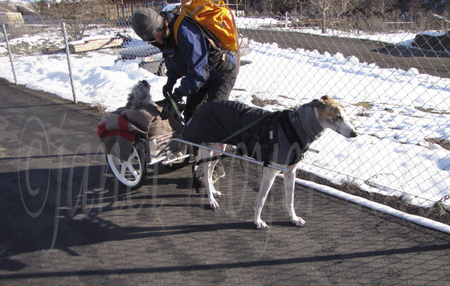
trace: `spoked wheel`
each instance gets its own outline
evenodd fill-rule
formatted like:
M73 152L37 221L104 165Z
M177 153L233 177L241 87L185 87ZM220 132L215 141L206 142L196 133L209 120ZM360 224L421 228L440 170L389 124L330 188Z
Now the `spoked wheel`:
M106 155L107 161L114 175L119 181L122 184L127 187L134 189L141 187L144 183L146 179L147 170L147 166L145 152L145 148L142 142L138 142L133 144L133 148L131 153L126 161L121 160L113 155L109 154Z

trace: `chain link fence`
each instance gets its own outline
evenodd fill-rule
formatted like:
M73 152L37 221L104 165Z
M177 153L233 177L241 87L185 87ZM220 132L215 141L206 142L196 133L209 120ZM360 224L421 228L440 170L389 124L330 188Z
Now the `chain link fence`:
M372 17L355 16L350 19L337 17L327 22L326 29L321 19L311 19L300 13L294 14L263 15L249 13L236 18L244 43L251 51L242 57L239 76L230 98L270 110L280 110L295 107L325 95L329 95L342 103L360 134L356 139L345 139L329 130L311 147L321 152L307 154L300 167L299 177L331 184L337 188L391 205L401 209L449 223L448 214L450 207L450 124L450 88L449 69L450 65L448 21L433 16L395 21ZM6 27L0 46L1 75L11 81L46 91L67 99L87 103L104 111L111 111L125 104L128 93L138 80L147 79L152 87L152 95L156 101L162 98L162 87L166 82L157 55L139 54L135 57L123 57L126 49L141 49L148 46L134 34L127 19L106 19L65 21L66 32L70 55L66 55L64 35L61 22L47 19L37 19L21 25L10 25ZM436 32L416 35L427 30ZM150 72L152 64L158 68ZM10 54L5 40L8 39Z

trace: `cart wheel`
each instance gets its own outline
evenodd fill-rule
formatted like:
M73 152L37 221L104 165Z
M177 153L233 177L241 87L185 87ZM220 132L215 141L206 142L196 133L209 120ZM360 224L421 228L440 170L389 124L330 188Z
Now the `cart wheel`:
M138 142L133 144L133 148L131 153L127 161L123 161L111 154L106 154L107 161L114 175L119 181L122 184L127 187L134 189L136 189L142 186L146 180L147 168L145 153L145 148L142 142Z

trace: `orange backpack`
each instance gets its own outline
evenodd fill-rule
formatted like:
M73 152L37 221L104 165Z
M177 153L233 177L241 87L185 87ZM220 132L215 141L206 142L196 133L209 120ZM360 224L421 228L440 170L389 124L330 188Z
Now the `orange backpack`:
M213 41L216 48L221 48L238 53L239 48L238 41L238 30L236 26L233 14L230 8L221 0L215 3L210 0L185 0L180 7L180 14L174 24L174 35L176 44L178 45L177 34L180 23L186 17L193 19L195 23L200 24L200 26L206 29L212 37L214 37ZM209 39L208 35L205 36Z

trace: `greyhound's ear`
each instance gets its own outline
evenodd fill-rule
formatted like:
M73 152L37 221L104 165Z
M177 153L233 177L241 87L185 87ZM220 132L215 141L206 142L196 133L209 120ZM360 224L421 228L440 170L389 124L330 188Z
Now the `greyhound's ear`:
M323 97L320 99L315 99L311 102L310 103L309 105L313 107L320 108L324 107L325 105L323 98Z
M332 99L327 95L325 95L320 98L324 101Z

